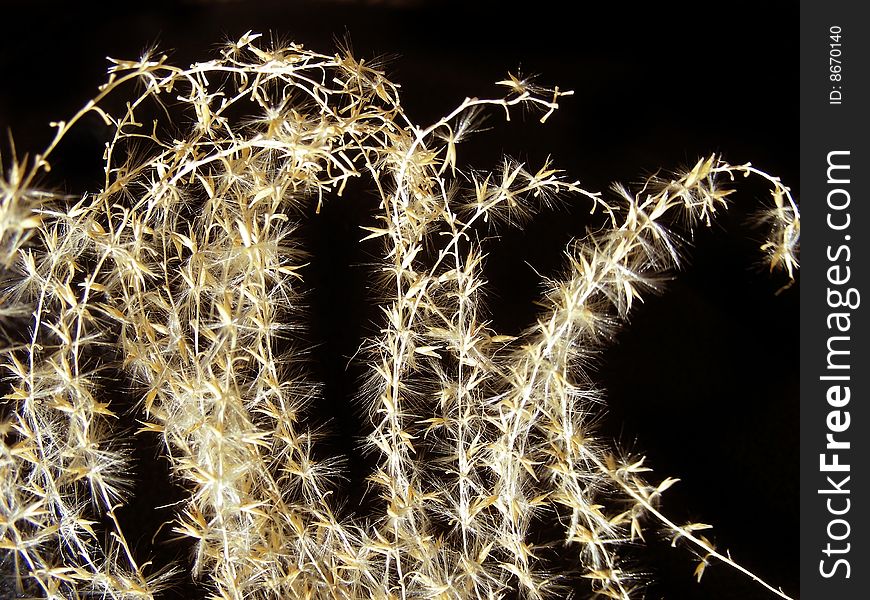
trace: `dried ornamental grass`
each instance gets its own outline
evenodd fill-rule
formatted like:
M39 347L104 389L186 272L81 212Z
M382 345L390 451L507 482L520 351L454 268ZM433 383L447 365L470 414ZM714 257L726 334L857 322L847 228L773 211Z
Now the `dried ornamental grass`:
M0 546L17 595L53 598L152 598L172 584L178 573L138 563L115 514L131 493L127 437L134 421L145 434L158 436L187 497L177 506L172 531L195 542L191 573L213 598L434 598L563 597L584 578L592 595L624 599L642 594L644 578L626 567L621 548L641 541L651 525L698 556L697 578L715 559L727 563L782 597L787 596L735 563L702 535L705 524L673 522L660 507L659 498L676 480L650 481L643 458L628 457L592 428L603 398L582 367L662 276L679 265L685 242L669 228L679 221L689 230L711 224L740 178L757 177L769 184L767 261L793 278L798 267L799 211L787 186L756 167L708 155L680 174L652 177L637 191L618 186L608 195L587 191L549 163L532 167L507 159L491 174L461 170L457 145L476 129L482 112L539 111L544 122L568 92L509 75L500 100L469 99L434 125L421 129L404 114L396 87L378 70L344 51L325 56L296 45L269 48L250 32L210 61L180 69L152 52L135 61L115 60L99 93L68 121L54 124L57 135L45 151L31 159L6 156L0 210L4 395L0 433ZM363 238L382 240L382 330L363 350L371 375L360 389L369 421L365 449L373 457L371 514L355 515L341 505L341 463L316 452L318 435L305 420L319 393L286 341L305 316L300 304L306 259L290 215L314 213L355 178L367 179L380 197L379 212ZM483 228L519 226L543 208L580 200L603 217L604 226L566 247L564 275L548 281L540 317L520 336L499 335L484 316ZM53 153L76 122L89 113L97 113L112 130L101 189L74 199L41 189ZM133 414L119 414L106 382L120 379L134 385L141 399ZM553 556L570 552L574 573L564 572ZM557 537L541 542L532 532L544 523Z

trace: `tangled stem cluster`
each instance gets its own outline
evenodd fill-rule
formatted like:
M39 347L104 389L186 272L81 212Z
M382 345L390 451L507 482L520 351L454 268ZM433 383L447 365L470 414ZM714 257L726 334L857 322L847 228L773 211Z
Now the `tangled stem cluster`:
M637 192L619 186L611 197L587 191L547 163L535 169L508 159L492 173L461 172L456 146L475 130L481 110L538 110L544 122L568 93L513 76L501 82L507 94L499 100L466 99L454 112L424 130L404 115L396 85L346 51L330 56L296 46L266 47L250 32L211 61L180 68L153 53L135 61L115 60L98 94L67 122L55 123L56 137L45 151L29 160L12 155L0 184L1 364L5 388L0 425L0 551L18 594L51 598L153 598L181 574L141 563L127 542L115 512L129 499L131 460L123 440L135 419L142 435L157 436L186 495L176 510L173 532L193 541L192 575L213 598L499 598L514 592L525 598L559 598L585 581L590 594L627 599L645 584L621 559L620 548L641 541L650 521L699 557L698 578L713 558L744 570L697 532L707 525L674 523L659 508L659 496L677 480L649 483L643 459L623 455L589 425L600 411L600 394L581 368L589 351L600 346L662 274L678 266L682 247L668 224L706 225L724 207L736 178L761 177L772 189L768 261L794 277L800 214L787 186L749 164L733 165L714 155L671 177L653 177ZM338 505L340 462L315 451L318 437L305 418L320 391L306 377L292 342L305 276L305 258L290 215L314 213L355 178L366 178L381 200L365 238L382 241L383 310L381 334L367 345L371 377L361 387L368 420L364 449L373 455L371 514L354 514ZM497 334L483 314L481 226L521 226L533 213L579 195L605 220L602 228L567 247L565 275L549 282L539 319L518 337ZM39 190L36 179L49 171L52 154L76 122L92 112L100 116L113 133L104 155L104 182L99 190L74 198ZM127 386L139 393L135 414L119 414L112 391ZM555 553L570 556L573 573L556 568ZM543 542L535 530L554 533Z

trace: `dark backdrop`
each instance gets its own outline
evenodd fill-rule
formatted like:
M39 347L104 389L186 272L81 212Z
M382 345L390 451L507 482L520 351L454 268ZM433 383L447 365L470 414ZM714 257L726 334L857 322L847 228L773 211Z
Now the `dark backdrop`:
M104 80L105 56L134 57L155 41L181 64L208 58L216 43L254 29L328 53L348 38L359 57L389 56L388 74L401 85L406 111L417 123L428 124L468 97L499 94L494 82L518 68L576 92L543 127L532 117L506 124L495 114L489 130L460 148L460 160L479 168L492 168L503 152L536 166L548 155L589 189L603 189L616 179L630 184L655 169L692 165L701 156L720 151L730 162L750 162L783 178L798 193L798 7L790 2L662 3L486 2L392 1L322 1L312 2L113 2L90 9L79 3L5 2L0 52L0 126L13 132L19 152L42 150L54 132L46 124L74 113ZM687 266L660 297L647 299L601 359L597 376L608 393L608 413L602 431L647 456L658 474L683 479L664 496L664 510L678 521L692 519L716 525L711 537L743 564L794 595L798 585L798 289L774 295L785 280L758 267L759 231L747 227L746 220L768 191L749 184L733 195L735 206L711 231L697 232ZM375 333L365 265L375 248L359 248L359 225L370 223L371 197L362 194L333 201L305 228L313 262L307 275L314 318L306 334L312 343L312 371L326 386L316 416L335 431L334 450L349 454L364 425L349 403L361 368L347 364L363 336ZM579 203L566 214L544 215L522 232L507 232L488 257L492 318L497 329L514 333L533 320L539 273L556 274L564 244L589 224L586 206ZM640 553L656 582L648 591L648 598L770 598L769 594L726 566L713 565L699 586L692 581L693 557L662 542ZM124 514L140 554L156 554L158 564L187 550L165 542L167 528L152 541L156 526L172 513L152 510L179 497L153 447L140 440L136 499ZM76 193L85 190L99 167L100 133L85 126L75 130L59 160L57 183ZM351 459L357 484L366 465Z

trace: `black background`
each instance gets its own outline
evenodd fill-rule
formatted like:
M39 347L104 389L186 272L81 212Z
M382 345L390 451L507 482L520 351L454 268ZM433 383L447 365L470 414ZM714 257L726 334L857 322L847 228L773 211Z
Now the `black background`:
M218 43L253 29L327 53L347 37L360 57L388 56L387 74L402 86L404 109L417 124L427 125L469 96L490 97L501 93L493 83L518 68L575 93L543 127L532 116L506 123L495 112L487 130L459 149L459 160L478 168L493 168L504 152L536 167L549 155L588 189L603 190L614 180L632 184L651 171L691 166L701 156L720 151L732 163L748 161L780 177L798 193L798 6L788 2L669 3L523 3L410 1L322 2L192 2L107 3L103 6L6 2L0 49L0 127L11 129L19 152L41 150L52 139L48 121L67 118L92 96L105 77L105 56L130 59L155 42L180 64L209 59ZM731 197L736 205L711 231L697 231L685 268L660 297L650 298L634 313L630 324L599 357L598 379L608 394L608 412L601 431L646 456L661 478L670 475L683 480L664 495L663 509L676 520L698 520L716 525L710 537L742 564L794 596L798 587L798 288L774 295L785 281L757 265L761 232L746 225L752 210L769 197L765 186L747 184ZM314 377L326 383L316 416L335 432L331 450L350 454L365 425L350 402L361 368L347 363L364 336L376 333L374 303L368 292L368 266L379 247L358 245L360 225L371 224L372 195L361 189L327 204L322 214L307 220L304 229L312 263L307 275L312 320L308 329ZM495 328L514 334L534 319L539 273L557 274L563 245L595 224L580 201L564 213L542 216L523 231L506 231L500 243L490 244L486 275L491 283L490 310ZM767 598L773 596L730 568L715 564L696 585L691 554L661 542L637 554L656 582L648 589L647 598ZM166 542L168 526L152 540L158 525L171 517L171 509L152 509L180 498L154 448L141 440L136 450L139 471L136 498L123 514L138 552L161 564L187 550ZM52 183L80 194L100 171L101 129L83 124L63 146ZM351 458L352 485L363 479L365 463ZM183 587L173 597L186 597L193 592Z

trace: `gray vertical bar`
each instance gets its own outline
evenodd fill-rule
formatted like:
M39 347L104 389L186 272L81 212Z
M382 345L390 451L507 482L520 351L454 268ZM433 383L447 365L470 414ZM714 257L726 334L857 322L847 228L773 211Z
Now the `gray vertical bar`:
M870 579L870 538L867 526L868 486L868 380L870 376L867 351L870 329L863 300L870 302L868 275L870 211L867 206L870 156L868 152L868 80L870 76L870 21L864 16L863 3L846 0L801 3L801 210L802 214L801 345L801 595L804 600L867 598Z

